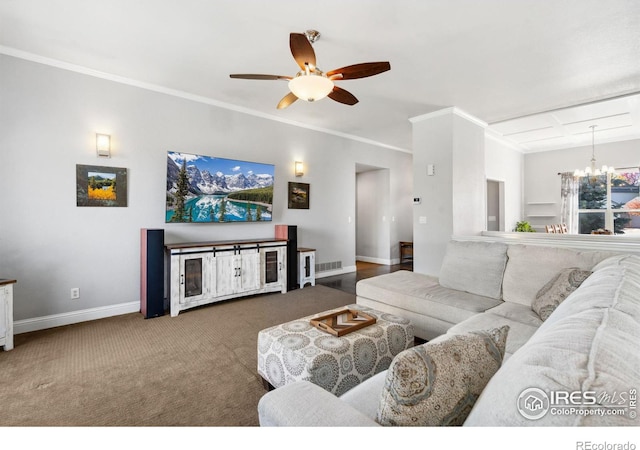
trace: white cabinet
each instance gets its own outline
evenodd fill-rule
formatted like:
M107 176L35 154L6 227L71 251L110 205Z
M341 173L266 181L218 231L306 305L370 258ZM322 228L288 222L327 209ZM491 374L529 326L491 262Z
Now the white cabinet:
M311 286L315 286L315 249L307 248L298 248L297 250L299 267L298 268L298 283L301 290L308 282Z
M167 249L170 253L170 300L171 316L177 316L180 311L202 305L241 296L277 291L286 292L286 241L278 240L255 241L178 244L166 245Z
M13 280L0 279L0 346L3 346L5 351L13 349L13 284L17 281Z

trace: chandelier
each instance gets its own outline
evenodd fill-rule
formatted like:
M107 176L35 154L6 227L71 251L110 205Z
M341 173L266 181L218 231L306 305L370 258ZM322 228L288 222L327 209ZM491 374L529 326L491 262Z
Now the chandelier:
M615 173L615 168L604 165L600 168L596 168L595 149L594 139L595 135L595 127L598 125L591 125L590 127L592 130L592 155L591 162L590 166L588 166L583 170L577 168L574 172L574 176L577 177L594 176L598 176L606 174L611 174Z

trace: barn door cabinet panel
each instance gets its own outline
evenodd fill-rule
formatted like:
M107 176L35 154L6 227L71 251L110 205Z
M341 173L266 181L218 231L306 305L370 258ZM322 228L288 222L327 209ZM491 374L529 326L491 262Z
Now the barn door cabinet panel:
M286 241L278 240L232 241L201 243L172 244L165 246L170 255L170 300L171 316L175 317L183 310L236 297L277 291L286 292Z
M215 278L216 296L218 297L244 293L248 295L252 293L257 293L260 287L259 268L260 255L258 248L247 249L235 248L215 252L214 257L216 269L215 270Z

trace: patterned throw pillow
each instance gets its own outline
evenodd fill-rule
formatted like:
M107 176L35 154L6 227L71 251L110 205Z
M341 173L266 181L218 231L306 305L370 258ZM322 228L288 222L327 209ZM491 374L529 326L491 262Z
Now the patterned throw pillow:
M532 308L544 322L563 300L565 299L583 283L592 273L591 271L574 268L567 268L562 270L544 286L539 290L532 304Z
M462 425L489 380L500 367L503 359L509 326L504 326L496 329L446 336L443 340L424 344L405 350L395 357L388 370L376 418L381 425L404 426L433 426Z

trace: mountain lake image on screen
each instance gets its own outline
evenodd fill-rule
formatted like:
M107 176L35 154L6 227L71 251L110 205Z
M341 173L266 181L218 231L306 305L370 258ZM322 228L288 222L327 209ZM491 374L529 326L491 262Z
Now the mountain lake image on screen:
M169 151L167 159L166 208L166 223L212 223L235 222L263 222L272 220L273 192L275 165Z

